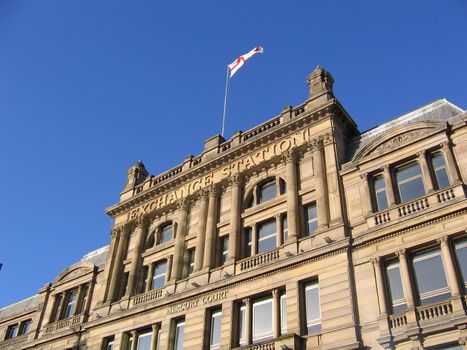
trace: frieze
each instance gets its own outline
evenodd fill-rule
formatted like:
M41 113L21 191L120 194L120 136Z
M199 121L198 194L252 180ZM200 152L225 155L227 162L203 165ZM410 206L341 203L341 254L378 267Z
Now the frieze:
M405 143L419 137L429 134L433 130L429 129L419 129L411 131L398 135L387 141L383 143L370 152L369 155L379 155L399 147Z
M171 314L189 310L203 305L209 304L213 302L222 300L226 298L228 291L221 291L216 293L208 295L195 299L190 300L180 303L171 306L167 308L166 314L169 315Z

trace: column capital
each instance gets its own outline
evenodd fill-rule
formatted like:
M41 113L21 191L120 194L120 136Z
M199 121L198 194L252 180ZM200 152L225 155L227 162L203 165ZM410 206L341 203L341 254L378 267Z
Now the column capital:
M314 137L316 138L310 139L307 143L307 149L311 151L316 151L321 149L322 147L323 149L323 142L322 138L318 137Z
M379 258L381 257L374 257L370 259L370 262L374 265L379 265L381 259Z
M131 233L130 226L131 225L123 224L119 224L121 225L115 226L112 230L112 235L116 235L121 236L129 235Z
M448 140L446 140L440 143L440 147L444 149L445 150L449 150L449 149L452 145L452 141Z
M243 300L242 298L242 302L246 305L244 306L250 306L251 302L251 299L249 298L245 298Z
M367 172L360 174L360 178L364 181L368 181L369 177L369 173Z
M279 214L275 214L274 216L276 220L280 220L282 217L282 213L277 213Z
M280 296L280 290L277 288L276 288L272 290L272 296L275 298L279 296Z
M191 203L190 202L187 198L182 198L177 201L177 208L180 210L188 210L189 207Z
M239 174L235 174L228 178L228 184L232 187L236 187L240 186L241 180L241 176Z
M290 163L294 163L296 160L296 152L292 149L293 150L289 150L282 153L281 156L282 160L285 164Z
M135 220L136 226L141 228L145 228L146 225L149 224L149 220L150 221L148 216L140 216Z
M214 185L211 185L209 188L209 197L214 197L218 195L220 190L219 191L219 187Z
M160 327L159 323L154 323L156 324L152 324L152 330L157 332L160 328Z
M406 249L401 249L397 251L396 250L395 255L399 258L405 258L406 256Z
M449 242L449 238L448 236L445 236L441 237L436 240L438 244L439 243L442 246L446 246Z
M325 146L330 144L334 143L334 138L333 134L328 132L328 133L325 134L320 137L322 137L323 143Z
M425 157L426 151L425 149L422 150L417 153L417 155L420 159L421 158Z

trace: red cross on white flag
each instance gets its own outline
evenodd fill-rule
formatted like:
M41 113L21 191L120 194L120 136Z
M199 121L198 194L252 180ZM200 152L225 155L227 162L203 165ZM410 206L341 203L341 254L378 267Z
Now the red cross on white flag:
M238 57L235 61L228 65L229 66L230 74L230 78L236 73L238 69L239 69L244 65L245 61L252 57L254 55L258 53L263 53L264 51L263 47L259 46L257 46L249 52L245 54Z

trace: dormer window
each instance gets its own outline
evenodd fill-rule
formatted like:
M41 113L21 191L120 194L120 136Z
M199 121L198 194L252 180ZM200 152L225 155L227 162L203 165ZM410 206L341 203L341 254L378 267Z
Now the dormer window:
M173 227L172 223L161 228L158 240L158 244L162 244L168 242L173 239Z

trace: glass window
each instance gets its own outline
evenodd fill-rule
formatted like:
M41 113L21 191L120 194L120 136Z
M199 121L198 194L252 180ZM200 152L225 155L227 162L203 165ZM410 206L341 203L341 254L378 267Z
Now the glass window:
M396 169L396 179L398 187L399 196L401 203L407 202L422 196L425 195L425 191L420 165L414 162Z
M19 335L24 335L28 333L29 333L30 327L32 322L31 320L28 320L21 322L20 328Z
M182 350L183 348L184 328L185 324L184 320L180 320L182 321L177 321L175 328L174 348L174 350Z
M76 289L69 292L67 298L65 310L63 316L63 318L68 318L72 316L73 316L76 306L77 300L78 290Z
M137 346L137 350L149 350L151 349L151 345L152 333L150 332L146 333L145 333L138 336Z
M404 311L406 308L406 301L404 295L403 289L400 272L399 262L391 262L386 265L386 273L388 288L389 299L393 313L398 313Z
M106 348L106 350L113 350L114 341L112 340L108 342Z
M225 237L221 237L220 243L221 247L221 249L220 264L222 265L227 261L228 257L229 241L229 237L227 236L223 236Z
M385 181L384 177L381 175L379 175L374 177L373 182L373 188L375 199L375 201L376 211L380 211L384 210L388 208L388 204L387 197Z
M252 342L260 342L268 339L272 339L272 298L268 298L253 302L253 310L252 308L253 316Z
M5 338L6 339L10 339L16 337L18 333L18 324L16 324L8 326L7 331Z
M439 152L434 154L433 154L431 158L431 162L435 176L438 189L440 189L445 188L450 186L450 182L445 162L444 156L440 153Z
M258 226L258 253L261 253L272 250L276 248L276 224L275 220L271 220L263 223Z
M59 318L61 306L61 302L63 297L63 294L60 294L55 296L54 310L53 313L51 320L51 322L57 321Z
M167 264L166 260L162 260L164 261L157 262L155 265L153 278L152 283L152 289L159 289L163 287L164 287L165 283L166 275L166 270Z
M306 319L307 333L312 334L321 331L321 314L320 305L319 286L318 282L312 282L305 285L305 293L306 315Z
M105 350L113 350L114 348L114 336L106 338L104 340L102 349Z
M431 303L444 300L450 297L450 294L447 283L442 259L439 250L434 250L426 252L419 253L414 256L413 261L414 272L421 305L425 305Z
M464 280L464 285L467 286L467 240L462 240L464 241L459 241L455 243L455 250L457 261L461 275L463 282Z
M239 345L245 345L246 337L246 306L243 304L241 304L239 312L239 325L238 329L239 341Z
M281 335L286 335L287 333L287 316L286 299L286 295L284 292L280 297L280 319L281 331Z
M159 244L162 244L170 241L173 237L173 227L171 224L162 228L160 234L159 240Z
M259 190L259 203L262 203L271 199L275 198L277 194L276 187L276 182L277 181L273 180L262 185Z
M305 208L306 226L306 231L307 235L311 235L316 232L316 231L318 227L318 222L316 204L314 203L310 205L309 205Z
M195 250L196 249L190 249L188 252L188 274L191 274L194 270L195 251Z
M80 305L78 312L78 314L84 313L85 311L86 304L88 299L89 290L89 286L87 285L83 287L82 295Z
M244 249L245 257L250 257L252 254L252 231L251 227L244 229Z
M210 349L220 349L221 333L221 318L222 314L221 310L216 310L211 313L210 336Z
M286 215L282 217L282 238L283 242L286 242L288 238L288 226L287 217Z

